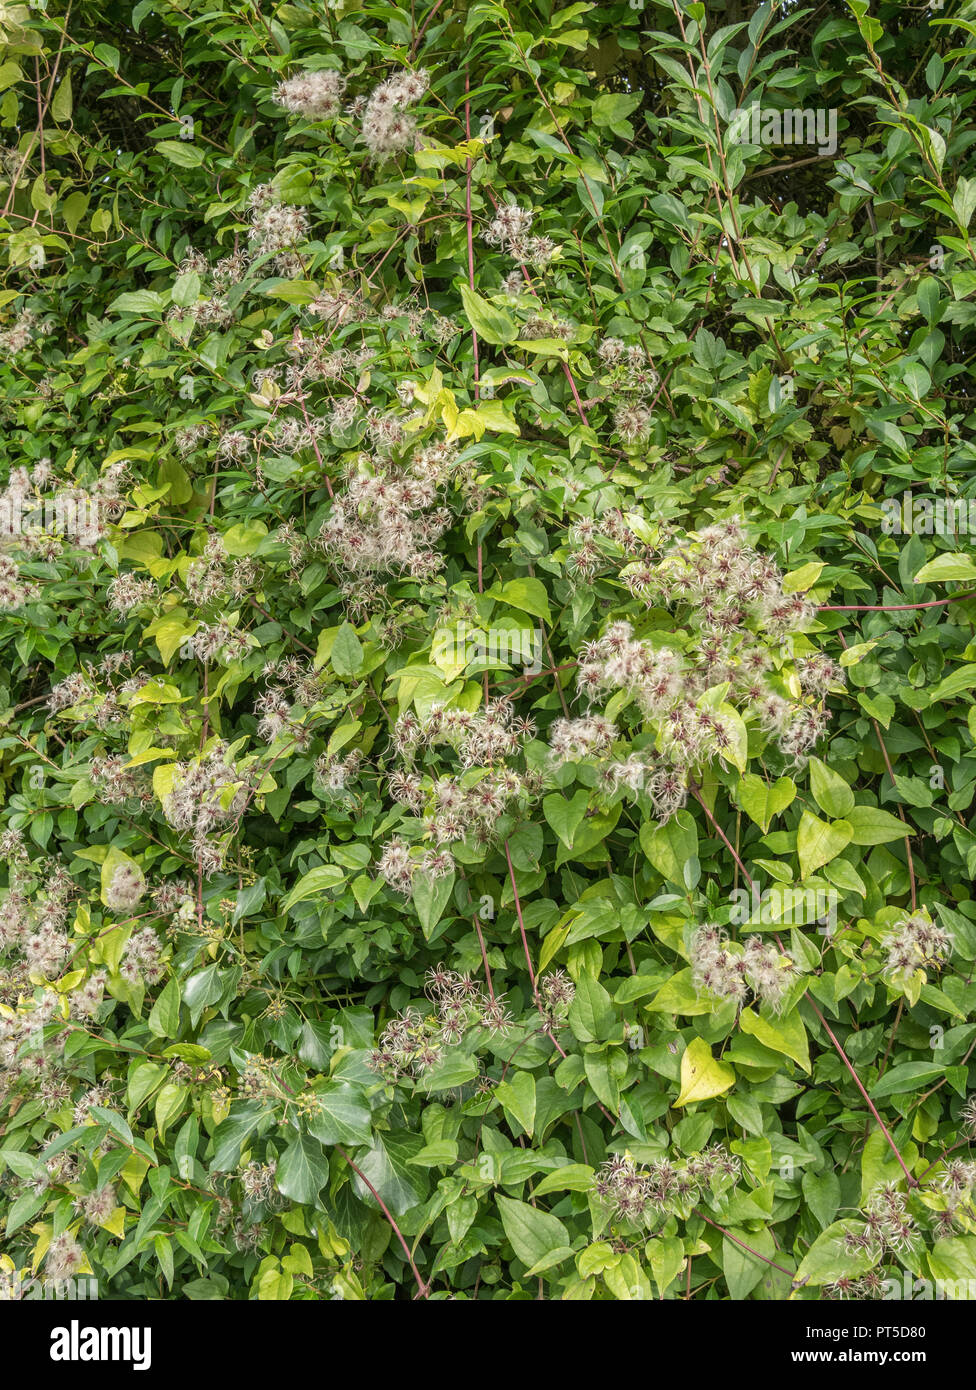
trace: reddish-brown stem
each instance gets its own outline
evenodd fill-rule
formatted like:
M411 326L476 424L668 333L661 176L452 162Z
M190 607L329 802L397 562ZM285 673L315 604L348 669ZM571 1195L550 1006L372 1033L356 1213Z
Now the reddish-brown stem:
M508 841L506 838L504 845L510 879L513 891L515 906L533 994L538 1005L539 997L524 923Z
M976 589L942 599L913 604L891 605L850 605L832 606L822 605L818 606L818 612L885 612L921 610L949 604L971 597L976 593Z
M494 1004L495 998L492 980L483 933L479 917L475 914L473 920L481 951L487 984L491 1000Z
M769 1265L785 1275L792 1281L794 1280L794 1272L787 1269L754 1249L712 1220L697 1208L694 1208L695 1214L712 1227L720 1232L725 1237L757 1259Z
M383 1200L375 1188L340 1145L336 1145L336 1150L365 1185L376 1200L405 1253L417 1284L419 1295L425 1299L429 1299L429 1286L421 1277L408 1245L394 1218Z
M909 1187L918 1187L918 1182L913 1176L904 1161L890 1133L862 1083L839 1041L834 1034L821 1011L808 992L805 996L851 1075L855 1083L886 1139L906 1177Z
M701 806L714 829L726 846L744 877L749 884L753 885L754 881L735 849L704 801L696 784L692 782L689 787L693 795Z

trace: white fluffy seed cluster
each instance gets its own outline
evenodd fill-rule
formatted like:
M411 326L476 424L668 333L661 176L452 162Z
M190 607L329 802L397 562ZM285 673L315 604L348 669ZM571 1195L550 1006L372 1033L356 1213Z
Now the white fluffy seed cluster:
M506 764L536 732L531 720L516 717L511 702L501 699L489 702L480 712L435 706L424 720L409 710L400 716L393 732L393 747L409 766L393 773L389 788L395 800L422 818L426 845L412 846L399 835L386 843L376 865L377 872L393 890L410 895L418 872L436 879L453 871L455 861L447 846L467 840L486 846L493 841L499 818L514 808L524 809L542 790L542 778L529 771L520 771ZM461 776L424 777L410 769L421 750L445 745L453 750L464 770Z
M467 468L458 463L455 447L436 443L417 451L405 468L389 468L370 473L356 472L350 476L344 493L336 498L331 514L318 535L316 545L339 569L358 574L407 573L418 579L427 579L442 568L445 559L433 547L452 520L449 509L437 506L440 489L467 476Z
M529 236L535 213L512 203L505 203L497 206L495 214L483 236L487 244L503 250L522 265L530 265L537 269L543 269L558 255L558 246L547 236ZM509 289L517 294L524 289L524 279L517 275ZM563 335L540 332L533 332L522 335L528 338L539 338Z
M927 912L923 911L902 918L882 937L880 947L885 954L884 973L893 982L908 980L917 970L923 970L927 967L940 968L952 951L952 939L947 931L933 922Z
M228 747L219 743L206 755L190 763L180 762L175 764L174 788L163 798L163 813L174 828L190 832L193 851L202 873L208 877L222 868L224 851L216 836L222 827L239 816L247 803L247 791L240 785L242 778L228 760Z
M116 867L105 890L105 903L112 911L129 911L140 902L146 891L146 882L142 871L133 862L125 862Z
M279 83L273 95L274 102L289 112L303 116L310 120L332 119L339 114L347 81L341 72L329 68L297 74Z
M0 331L0 352L12 356L24 350L38 334L45 335L51 332L51 324L43 320L31 309L24 309L16 317L11 327Z
M739 950L733 950L721 929L715 924L703 924L694 932L690 954L694 981L697 988L721 999L744 1000L750 989L757 999L767 1003L774 1012L781 1008L796 974L795 963L773 943L766 943L757 935L747 937Z
M652 1225L672 1214L685 1215L718 1181L728 1187L738 1179L741 1169L740 1160L718 1143L701 1152L675 1162L666 1156L640 1169L630 1154L615 1155L605 1162L593 1177L593 1193L610 1211L617 1220L630 1224Z
M404 69L376 87L366 103L362 118L362 136L372 157L378 160L390 157L414 146L416 138L416 120L408 109L422 98L429 86L429 75L424 69L413 72Z
M88 487L60 482L54 474L49 458L43 458L29 471L25 466L11 469L6 487L0 493L0 545L7 549L18 549L28 558L48 561L58 558L69 546L91 551L108 536L108 522L119 520L128 504L122 492L129 480L128 466L123 462L111 465ZM8 567L15 562L6 556L6 584L30 591L34 587L16 579ZM5 606L14 606L8 591Z
M255 187L248 200L251 223L249 238L249 252L252 257L273 256L270 268L273 273L286 278L294 278L304 274L304 264L293 248L307 239L309 232L309 218L302 208L282 203L272 185L268 183Z
M482 1028L491 1036L505 1033L512 1023L503 1001L492 997L468 975L453 971L440 965L427 971L425 986L433 1010L424 1012L414 1007L397 1016L387 1025L367 1063L368 1068L390 1083L395 1083L405 1075L422 1076L440 1061L446 1047L457 1046L472 1029Z
M303 747L309 738L302 721L304 715L322 696L325 676L315 671L313 664L296 658L288 658L266 664L262 673L269 683L267 689L255 702L255 712L259 720L257 731L260 738L269 743L287 731L297 747Z

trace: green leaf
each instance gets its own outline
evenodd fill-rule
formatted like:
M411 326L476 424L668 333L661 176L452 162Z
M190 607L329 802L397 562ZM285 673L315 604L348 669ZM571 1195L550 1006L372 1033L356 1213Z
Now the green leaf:
M260 1101L234 1101L228 1115L220 1124L213 1135L214 1153L211 1163L211 1171L230 1171L238 1166L242 1147L268 1114Z
M741 807L765 834L776 816L789 807L796 795L796 785L790 777L782 777L772 784L755 774L749 773L741 778L736 789L736 799Z
M877 417L871 417L866 420L867 427L876 439L885 444L897 454L902 457L908 457L908 447L903 433L893 422Z
M915 833L912 829L901 821L897 816L876 807L857 805L849 812L846 819L851 831L850 842L859 846L872 846L904 838Z
M834 1172L815 1173L807 1171L803 1175L801 1181L803 1194L811 1211L822 1228L827 1228L833 1220L840 1205L841 1187L838 1175Z
M371 1114L369 1105L358 1087L344 1081L331 1081L317 1087L314 1092L315 1108L305 1117L309 1132L324 1145L369 1143L371 1128Z
M73 104L71 77L69 72L60 83L51 102L50 111L55 122L59 124L65 124L71 119Z
M863 1223L848 1217L827 1227L808 1250L796 1272L794 1283L818 1286L834 1282L842 1276L855 1277L868 1271L877 1263L880 1254L874 1249L849 1251L845 1242L845 1236L862 1236L867 1229Z
M496 1200L505 1234L519 1260L528 1267L549 1267L547 1258L559 1256L552 1261L557 1264L572 1254L568 1231L559 1219L525 1202L499 1195Z
M163 295L150 291L140 290L121 294L109 305L108 312L129 312L139 314L151 314L158 313L165 307L166 301Z
M754 1256L730 1238L734 1236L754 1250L770 1259L777 1259L778 1248L771 1232L767 1230L749 1231L730 1228L722 1241L722 1266L731 1299L736 1301L745 1299L760 1281L768 1267L767 1261Z
M569 1010L569 1023L575 1037L584 1042L595 1042L605 1040L615 1023L615 1015L610 995L600 983L584 972L577 982L575 996Z
M409 1162L424 1146L423 1139L418 1135L389 1131L383 1135L374 1134L372 1148L364 1153L355 1155L354 1162L395 1216L400 1216L420 1202L425 1194L427 1181L422 1171L409 1166ZM353 1173L353 1185L361 1200L374 1210L378 1210L376 1200L358 1174Z
M537 1197L551 1193L568 1191L587 1192L591 1190L595 1171L589 1165L576 1163L567 1163L550 1173L535 1187L533 1195Z
M306 1205L314 1205L317 1201L319 1192L329 1178L329 1164L320 1141L302 1132L293 1139L277 1162L275 1181L280 1192L292 1201Z
M966 581L976 579L976 562L969 554L954 552L939 555L920 569L913 579L915 583Z
M519 334L516 324L506 312L497 308L465 284L461 284L459 288L465 314L479 337L489 344L504 345L514 342Z
M517 609L541 618L546 624L551 624L552 620L547 592L544 586L539 580L532 578L516 578L500 586L495 586L488 590L488 596Z
M928 1255L928 1264L934 1279L939 1280L944 1286L945 1298L971 1300L971 1292L976 1276L976 1239L971 1235L937 1240Z
M159 995L148 1017L147 1023L150 1030L156 1037L175 1038L179 1031L180 1019L181 990L179 981L174 977L169 980Z
M824 822L807 810L802 815L797 834L797 848L802 879L806 879L819 868L831 861L850 843L853 837L852 825L846 820L837 820L830 823Z
M557 792L545 797L543 803L543 813L547 822L552 828L566 848L571 850L575 834L589 806L590 794L588 790L580 790L570 799Z
M936 685L929 693L929 700L931 704L951 699L964 692L970 692L976 689L976 664L970 663L956 669Z
M909 1094L924 1087L930 1082L944 1079L946 1072L946 1066L920 1062L908 1062L894 1067L869 1089L873 1101L894 1094Z
M495 1098L499 1101L506 1113L520 1125L530 1139L533 1135L536 1106L536 1086L535 1079L531 1073L526 1071L516 1071L511 1075L511 1079L499 1082L494 1089Z
M360 670L363 660L363 648L352 625L345 621L339 628L332 645L330 657L331 665L339 677L350 677Z
M846 780L818 758L812 756L809 762L811 791L820 809L827 815L835 819L845 817L855 804L853 792Z
M281 903L281 911L286 912L298 903L312 897L322 894L344 882L346 874L338 865L323 865L309 871L297 882Z
M639 841L641 848L654 867L667 881L684 888L684 867L698 856L698 827L690 812L683 810L662 825L642 822L639 833Z
M453 872L439 877L434 877L421 870L415 874L412 887L412 899L419 916L425 937L429 939L434 928L440 919L451 900L456 876Z
M763 1045L796 1061L806 1072L810 1071L809 1047L805 1027L796 1008L780 1018L772 1020L748 1008L741 1011L739 1020L742 1031L757 1038Z
M172 163L182 168L194 168L202 164L205 158L205 150L194 145L192 141L172 140L166 139L157 142L155 146L155 152L161 154Z
M882 1130L876 1126L867 1137L861 1152L861 1201L863 1205L875 1190L890 1183L899 1184L904 1183L904 1174L898 1159ZM919 1154L915 1144L899 1145L902 1158L910 1171Z

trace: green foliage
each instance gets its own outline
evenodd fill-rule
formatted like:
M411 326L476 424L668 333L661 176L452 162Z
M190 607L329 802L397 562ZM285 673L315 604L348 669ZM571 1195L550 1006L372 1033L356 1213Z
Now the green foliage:
M0 928L0 1277L94 1275L110 1297L213 1299L803 1299L882 1292L886 1278L971 1279L976 1258L972 1082L976 759L971 328L974 319L973 4L938 11L689 4L306 4L49 4L0 12L2 504L0 523L0 788L6 881ZM797 151L782 130L785 111L837 120Z

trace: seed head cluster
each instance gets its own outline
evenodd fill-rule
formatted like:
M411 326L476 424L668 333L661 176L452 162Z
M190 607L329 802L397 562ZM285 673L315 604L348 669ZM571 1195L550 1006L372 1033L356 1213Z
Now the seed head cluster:
M190 832L192 849L203 874L208 877L219 870L223 863L224 849L218 838L219 832L240 815L246 805L248 793L242 783L243 779L229 761L227 746L219 743L207 754L191 762L176 762L173 788L162 800L163 811L170 825L177 829Z
M291 113L300 115L309 120L322 120L334 118L341 110L346 81L342 73L329 69L299 73L279 83L273 97L275 103Z
M881 939L880 946L885 955L883 974L895 984L911 978L915 971L928 967L938 969L951 954L952 940L948 932L933 922L925 910L900 919Z
M773 1011L779 1011L797 974L792 958L782 953L776 945L765 942L757 935L747 936L740 950L734 950L725 938L720 928L713 924L705 924L698 927L693 935L690 954L694 981L698 989L721 999L744 1001L750 989L756 998L768 1004Z
M425 95L429 84L429 74L423 70L414 71L402 70L377 86L369 97L362 113L361 135L373 159L381 161L414 147L417 136L416 120L409 110Z
M460 1044L472 1029L483 1028L492 1036L505 1033L512 1023L502 1000L491 996L469 976L440 965L426 972L425 989L431 1004L431 1013L412 1007L388 1023L367 1063L371 1070L393 1084L405 1076L421 1077L440 1061L446 1048Z
M717 1144L680 1162L664 1158L640 1169L630 1155L615 1155L602 1165L593 1179L593 1192L615 1220L634 1225L652 1225L671 1215L685 1215L710 1189L715 1179L738 1180L741 1162L721 1145Z

